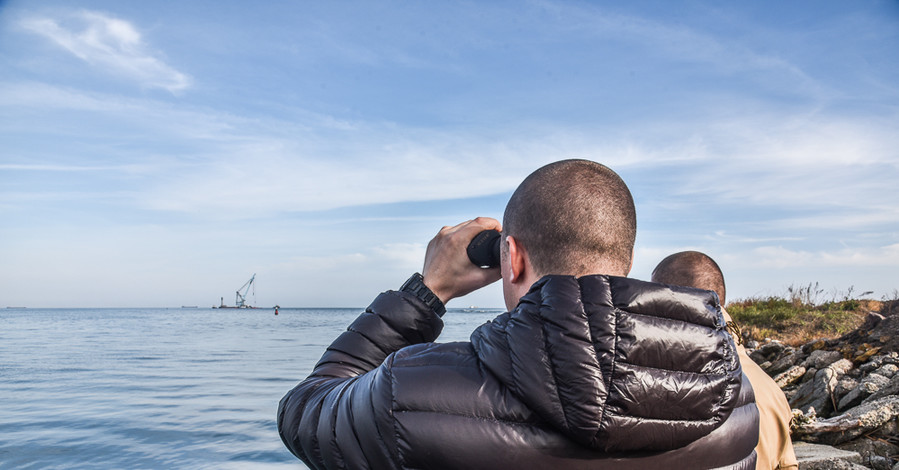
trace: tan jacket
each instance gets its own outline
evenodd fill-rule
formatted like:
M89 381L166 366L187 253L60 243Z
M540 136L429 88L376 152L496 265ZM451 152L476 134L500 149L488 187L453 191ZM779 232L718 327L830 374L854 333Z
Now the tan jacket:
M756 470L798 470L798 464L794 451L790 435L790 424L792 417L792 411L783 393L771 377L754 362L747 354L744 347L738 343L737 347L739 359L744 373L748 378L753 388L760 417L759 428L759 441L756 447L757 459ZM731 322L730 316L722 309L726 321Z

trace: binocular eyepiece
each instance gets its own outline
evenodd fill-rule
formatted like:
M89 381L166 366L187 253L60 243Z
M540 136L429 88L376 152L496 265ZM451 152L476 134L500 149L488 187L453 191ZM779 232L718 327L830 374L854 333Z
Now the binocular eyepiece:
M495 230L484 230L474 237L468 246L466 251L471 262L477 266L484 268L493 268L500 265L500 249L501 235L499 231Z

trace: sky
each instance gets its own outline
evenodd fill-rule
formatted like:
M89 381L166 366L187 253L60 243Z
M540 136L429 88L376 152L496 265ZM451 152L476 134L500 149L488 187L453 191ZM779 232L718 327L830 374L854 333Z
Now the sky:
M658 261L676 251L699 250L713 257L724 270L729 300L786 293L788 288L816 285L822 301L864 294L868 299L896 298L899 280L899 1L599 2L576 1L476 2L4 1L0 2L0 307L168 307L234 304L236 290L256 274L250 302L262 307L364 307L381 291L398 288L411 273L421 270L426 244L440 229L481 215L500 219L509 195L526 175L546 163L568 158L594 159L618 172L633 191L639 227L631 277L647 280ZM503 307L498 283L449 303L451 307Z

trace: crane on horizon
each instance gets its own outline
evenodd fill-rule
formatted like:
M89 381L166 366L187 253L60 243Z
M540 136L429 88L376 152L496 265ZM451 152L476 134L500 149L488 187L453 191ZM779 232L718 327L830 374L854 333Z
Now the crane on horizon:
M236 291L236 300L235 304L237 308L250 308L246 303L246 296L251 288L253 289L253 296L255 299L255 288L254 286L255 272L249 281L248 281ZM244 291L243 295L240 291Z

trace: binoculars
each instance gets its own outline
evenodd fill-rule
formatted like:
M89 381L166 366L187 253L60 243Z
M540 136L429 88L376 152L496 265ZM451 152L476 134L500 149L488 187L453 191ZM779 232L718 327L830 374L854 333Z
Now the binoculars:
M474 237L468 246L466 251L471 262L477 266L484 268L493 268L500 265L500 249L501 235L499 231L495 230L484 230Z

